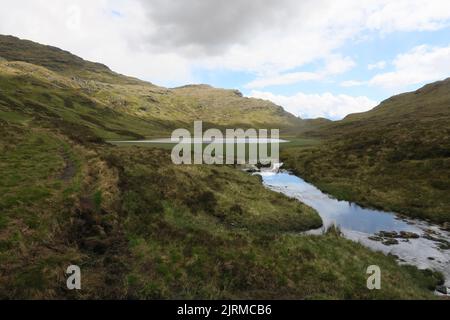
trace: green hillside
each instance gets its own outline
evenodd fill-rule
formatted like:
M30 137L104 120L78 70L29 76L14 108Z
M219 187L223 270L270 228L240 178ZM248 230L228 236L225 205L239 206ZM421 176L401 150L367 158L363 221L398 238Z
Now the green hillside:
M427 85L416 91L395 96L383 102L379 106L368 112L348 116L344 120L327 124L321 128L310 130L307 134L324 138L328 141L319 147L306 150L292 149L285 152L284 157L288 164L304 177L339 198L355 201L364 205L398 212L414 217L429 219L439 223L450 222L450 145L450 79Z
M29 110L28 115L47 113L47 118L54 116L68 121L87 126L99 136L106 139L122 139L144 137L159 137L170 134L174 128L191 128L194 120L202 120L207 125L235 127L279 128L284 135L291 134L303 125L303 121L270 102L256 99L242 97L238 92L201 85L170 89L159 87L150 83L116 74L103 65L86 61L65 51L9 36L0 36L0 78L3 88L0 102L4 112L14 112L14 108L7 102L27 99L35 107L20 106ZM16 92L15 88L20 83L23 91ZM54 99L50 104L49 97Z
M399 266L394 257L375 252L341 237L339 231L332 228L322 236L300 236L298 232L322 226L317 212L301 203L264 188L258 177L249 175L230 166L177 166L171 163L169 151L155 148L114 147L103 140L164 136L177 126L185 126L197 117L220 126L236 123L250 126L270 123L294 131L302 128L303 122L284 112L278 107L265 101L243 98L236 92L201 86L168 89L116 74L104 66L87 62L61 50L1 35L0 51L0 163L0 299L57 299L175 299L179 298L224 299L236 298L351 299L432 299L432 289L443 280L440 275L408 266ZM80 266L82 271L82 291L67 291L64 271L71 263ZM383 271L383 289L370 291L366 286L366 268L376 263ZM242 105L246 111L242 114L237 111Z

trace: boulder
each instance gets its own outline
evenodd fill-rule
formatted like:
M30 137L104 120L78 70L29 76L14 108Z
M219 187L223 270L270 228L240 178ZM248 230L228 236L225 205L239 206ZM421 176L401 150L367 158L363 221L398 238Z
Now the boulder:
M441 285L436 287L436 291L438 291L438 292L446 295L449 294L449 287L448 289L445 285Z

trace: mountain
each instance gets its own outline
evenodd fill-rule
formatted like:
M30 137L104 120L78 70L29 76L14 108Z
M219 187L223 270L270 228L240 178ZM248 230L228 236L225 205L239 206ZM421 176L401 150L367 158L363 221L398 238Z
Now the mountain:
M207 126L232 127L280 128L282 134L294 134L303 124L302 120L284 111L283 108L268 101L243 97L240 93L233 90L216 89L206 85L197 85L171 89L156 86L147 82L114 73L107 66L86 61L60 49L9 36L0 36L0 79L4 88L0 96L3 112L10 113L13 119L16 108L12 108L11 102L19 108L27 110L27 117L38 117L42 120L47 119L50 123L55 118L83 127L102 138L109 139L119 139L151 137L159 137L170 134L175 128L191 128L194 120L203 120ZM16 92L14 88L20 84L21 92ZM22 104L19 99L28 101Z
M23 40L13 36L0 35L0 57L8 61L17 61L26 62L37 66L41 66L49 70L73 77L76 76L86 79L91 79L106 82L121 83L140 83L135 79L119 75L113 72L106 66L102 64L87 61L68 52L55 47L40 44L27 40Z
M402 94L389 98L371 111L350 115L341 121L333 122L311 129L307 134L320 137L326 141L318 148L306 150L290 150L284 155L289 164L303 176L318 185L324 190L339 198L355 201L366 206L395 211L406 215L428 219L441 223L450 222L450 145L450 78L430 84L414 92Z

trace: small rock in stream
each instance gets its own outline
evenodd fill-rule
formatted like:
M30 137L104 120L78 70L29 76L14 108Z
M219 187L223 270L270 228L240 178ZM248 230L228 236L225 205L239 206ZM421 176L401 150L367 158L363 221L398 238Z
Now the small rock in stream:
M398 240L397 240L393 238L388 238L390 239L386 239L382 241L382 244L387 245L385 246L395 245L399 244Z
M431 234L435 235L439 234L437 232L431 229L426 229L423 231L427 234L431 235Z
M400 231L400 233L399 233L395 231L381 231L377 233L376 233L374 237L370 237L369 239L377 241L383 241L383 244L388 245L398 244L397 240L394 239L405 239L401 241L404 242L409 242L409 239L416 239L420 237L418 234L412 232L404 231ZM396 241L389 241L391 240L395 240Z
M431 235L427 233L428 234L423 235L422 237L428 240L433 241L439 243L438 246L441 250L449 250L450 248L450 242L444 239L438 238Z
M397 236L403 239L416 239L420 237L418 234L412 232L402 231L401 231L399 236Z
M386 231L381 231L374 235L384 238L394 238L398 237L398 233L395 231L390 232Z
M438 292L446 295L449 294L449 291L447 287L443 285L438 286L436 287L436 291L438 291Z
M450 231L450 223L448 222L444 222L442 225L441 230L448 231Z

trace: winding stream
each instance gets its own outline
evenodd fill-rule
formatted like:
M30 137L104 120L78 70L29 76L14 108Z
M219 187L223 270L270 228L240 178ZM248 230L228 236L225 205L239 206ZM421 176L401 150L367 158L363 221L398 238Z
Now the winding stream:
M343 234L347 238L360 243L372 249L397 256L400 263L414 265L421 269L429 268L443 273L446 279L446 286L450 287L450 250L440 247L444 243L450 243L450 233L441 229L437 226L423 221L401 218L393 213L363 208L353 203L345 201L339 201L324 193L311 184L296 176L285 171L275 172L267 171L256 173L262 176L264 185L270 189L297 199L318 211L324 223L324 227L320 229L306 232L310 234L320 234L329 226L334 225L339 226ZM399 236L385 238L379 237L379 232L396 232ZM400 237L400 231L404 235L412 235L418 238ZM386 240L393 240L394 244L386 244Z
M360 243L373 250L381 251L398 257L399 263L415 265L420 269L430 269L441 272L446 280L445 285L450 288L450 232L444 231L437 226L424 221L400 217L394 213L364 208L352 202L337 200L321 191L313 185L306 182L302 179L286 171L279 171L282 164L278 164L270 169L264 169L260 172L254 173L262 176L264 185L272 190L297 199L316 210L321 217L324 225L321 229L305 232L309 234L321 234L331 225L339 226L343 234L347 238ZM171 144L181 142L166 138L160 139L137 141L109 141L115 144ZM274 139L244 139L236 143L259 143L276 142L283 143L289 141ZM195 139L182 140L186 143L209 143L210 141L201 140ZM223 139L214 141L222 143L235 143L234 139Z

